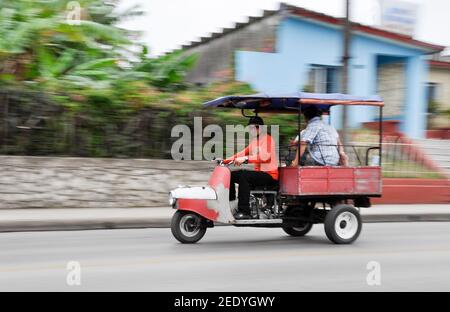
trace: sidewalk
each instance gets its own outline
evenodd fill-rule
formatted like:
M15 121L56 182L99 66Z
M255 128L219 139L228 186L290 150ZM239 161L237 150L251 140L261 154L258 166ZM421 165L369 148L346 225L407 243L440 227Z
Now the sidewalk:
M170 220L174 212L173 208L137 208L115 209L106 208L90 209L86 208L80 209L0 209L0 232L45 231L78 230L111 229L142 228L165 228L170 226ZM387 222L450 222L450 205L381 205L361 210L364 222L368 223Z

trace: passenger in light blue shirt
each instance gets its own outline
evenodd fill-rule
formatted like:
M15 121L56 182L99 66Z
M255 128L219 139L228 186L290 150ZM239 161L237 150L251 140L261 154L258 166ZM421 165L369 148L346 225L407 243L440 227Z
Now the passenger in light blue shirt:
M348 165L348 158L345 154L337 132L334 127L323 122L321 118L322 112L317 106L311 105L304 110L303 113L307 122L307 128L300 133L301 141L301 149L299 153L296 153L296 157L292 165L294 167L298 166L300 153L300 165L305 166L336 166L340 164L344 165ZM298 135L294 142L298 142Z

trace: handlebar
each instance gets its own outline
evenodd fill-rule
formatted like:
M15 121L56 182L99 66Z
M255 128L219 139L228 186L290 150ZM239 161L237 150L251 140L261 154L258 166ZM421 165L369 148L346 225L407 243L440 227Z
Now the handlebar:
M211 161L216 162L217 165L220 166L230 166L235 163L233 162L235 161L228 162L230 163L224 163L226 162L222 159L214 159Z

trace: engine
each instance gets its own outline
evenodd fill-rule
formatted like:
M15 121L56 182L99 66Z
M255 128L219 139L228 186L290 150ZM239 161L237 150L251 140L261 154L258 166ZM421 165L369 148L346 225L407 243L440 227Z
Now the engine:
M272 192L252 191L250 195L250 207L251 215L252 219L272 219L277 217L278 213L277 192Z

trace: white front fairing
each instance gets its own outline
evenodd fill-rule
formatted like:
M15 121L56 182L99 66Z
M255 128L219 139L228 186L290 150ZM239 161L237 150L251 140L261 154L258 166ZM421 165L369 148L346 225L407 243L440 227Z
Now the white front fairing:
M216 186L217 194L218 195L217 200L208 200L208 207L219 213L217 221L225 224L229 224L235 221L235 219L231 211L230 203L229 198L229 189L225 188L222 184Z
M186 186L180 187L170 192L170 198L173 199L173 208L195 212L209 220L222 223L229 224L235 221L230 207L229 196L230 177L231 173L229 169L223 166L217 166L214 171L208 183L209 186Z
M217 195L215 191L211 187L207 186L194 186L190 187L188 186L186 187L180 187L176 189L171 191L171 194L174 199L194 199L213 200L217 200Z

